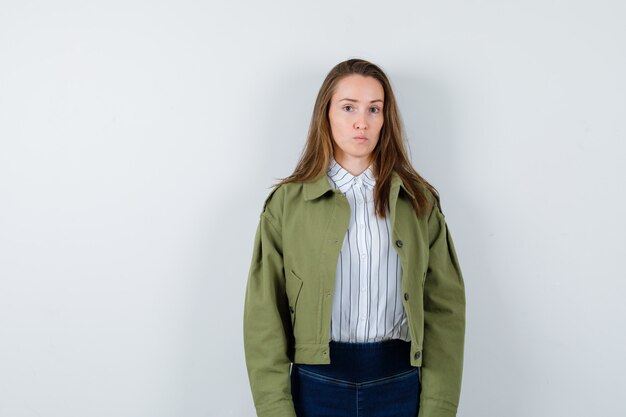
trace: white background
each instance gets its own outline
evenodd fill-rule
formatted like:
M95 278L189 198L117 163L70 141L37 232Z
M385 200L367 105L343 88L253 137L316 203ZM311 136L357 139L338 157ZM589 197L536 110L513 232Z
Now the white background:
M253 416L254 412L243 356L242 327L243 300L256 223L271 183L291 173L305 141L315 96L328 70L342 60L359 56L381 65L393 83L407 131L414 167L438 189L466 281L468 307L465 366L459 417L625 416L626 274L620 264L626 256L626 140L626 7L622 1L349 1L345 2L57 1L4 1L0 1L0 417L148 417Z

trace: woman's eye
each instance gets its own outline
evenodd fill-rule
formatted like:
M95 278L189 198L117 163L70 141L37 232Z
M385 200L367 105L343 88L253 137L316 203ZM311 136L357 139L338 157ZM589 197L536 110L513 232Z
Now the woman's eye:
M379 113L381 110L377 107L373 107L369 110L372 110L372 113ZM350 105L345 105L344 107L343 105L343 109L347 109L349 111L354 107Z

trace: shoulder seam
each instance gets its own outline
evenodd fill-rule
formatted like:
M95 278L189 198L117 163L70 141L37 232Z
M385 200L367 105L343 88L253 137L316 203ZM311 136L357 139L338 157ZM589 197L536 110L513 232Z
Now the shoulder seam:
M269 204L272 199L274 195L283 185L280 185L273 188L269 193L265 199L261 213L261 216L267 219L274 229L278 232L281 230L281 227L278 227L278 222L276 218L272 213L269 208Z
M273 228L274 228L277 233L280 233L280 228L278 228L275 222L276 221L273 217L269 212L264 210L261 214L261 217L265 218L272 227Z

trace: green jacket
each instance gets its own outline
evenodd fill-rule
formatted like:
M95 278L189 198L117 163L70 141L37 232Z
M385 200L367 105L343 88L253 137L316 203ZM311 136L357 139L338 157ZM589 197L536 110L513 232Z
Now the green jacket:
M329 364L332 359L329 353L329 339L337 262L348 226L351 211L347 198L331 187L324 174L313 182L284 184L272 190L265 201L256 231L245 296L243 327L245 360L254 403L258 417L296 417L291 395L290 378L290 363L315 364ZM465 323L465 296L464 283L451 235L438 201L431 192L424 188L433 208L429 215L418 218L407 196L409 192L398 174L394 172L389 195L392 236L402 267L403 305L407 315L411 341L410 364L421 368L421 388L419 417L454 417L456 413L460 396L463 362Z

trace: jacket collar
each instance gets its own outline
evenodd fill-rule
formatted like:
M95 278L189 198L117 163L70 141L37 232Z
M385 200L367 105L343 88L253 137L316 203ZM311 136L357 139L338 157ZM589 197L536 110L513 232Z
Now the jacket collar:
M327 173L324 172L314 180L310 182L305 182L303 185L304 200L307 201L316 199L325 194L326 192L333 191L333 189L327 179ZM392 193L399 187L403 189L408 195L412 195L405 186L400 176L394 171L392 171L391 184L390 192Z

